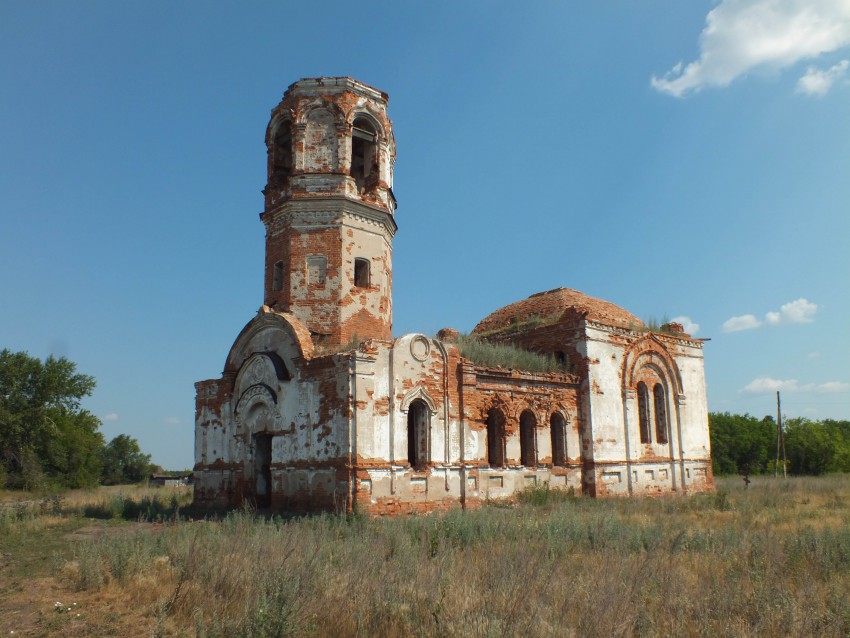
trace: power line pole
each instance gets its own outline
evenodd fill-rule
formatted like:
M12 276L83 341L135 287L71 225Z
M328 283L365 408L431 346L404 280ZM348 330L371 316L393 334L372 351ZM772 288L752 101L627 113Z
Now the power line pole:
M780 393L781 392L777 391L777 429L776 454L774 472L774 478L778 477L778 467L780 459L780 448L781 450L783 469L783 477L787 480L787 461L785 449L783 428L782 423Z

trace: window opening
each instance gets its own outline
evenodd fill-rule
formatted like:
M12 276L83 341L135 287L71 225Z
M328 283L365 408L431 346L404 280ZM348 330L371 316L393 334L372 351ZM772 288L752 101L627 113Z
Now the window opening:
M527 467L534 467L537 465L536 452L536 442L535 435L536 419L533 413L529 410L524 410L520 417L520 436L521 458L521 464Z
M422 399L415 399L409 406L407 418L408 456L408 461L415 470L424 470L427 466L428 460L428 437L430 413L428 406Z
M551 415L550 423L552 446L552 457L554 466L565 466L567 461L566 440L566 426L564 418L561 414L556 412Z
M373 124L366 117L359 117L354 120L352 130L352 153L350 174L355 180L358 191L364 189L368 179L373 177L377 171L376 160L377 135Z
M273 181L280 183L285 183L288 179L292 171L292 158L291 129L289 121L284 121L279 126L275 134L273 144L273 160L272 173Z
M565 352L561 351L555 351L555 359L558 366L564 370L568 370L568 361Z
M655 384L653 392L656 433L656 439L658 443L664 444L668 443L667 430L666 402L664 389L661 384Z
M283 261L278 261L274 263L273 270L273 291L279 291L282 289L283 271Z
M354 261L354 284L356 287L367 288L370 286L370 264L369 260L361 258L356 258Z
M505 464L506 451L505 448L505 418L503 413L498 408L493 408L488 412L487 425L487 444L488 462L491 468L503 468Z
M648 389L644 382L639 382L637 387L640 433L640 439L641 443L651 443L650 421Z

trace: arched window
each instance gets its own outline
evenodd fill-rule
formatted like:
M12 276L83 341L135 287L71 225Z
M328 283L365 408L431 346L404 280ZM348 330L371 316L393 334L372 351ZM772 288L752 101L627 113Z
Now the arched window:
M291 124L288 120L280 123L276 131L273 139L272 154L272 173L270 181L280 184L286 183L292 171L292 164Z
M655 419L656 437L656 441L661 444L665 444L668 442L667 431L667 422L666 399L664 390L661 384L655 384L653 392Z
M550 422L552 449L552 458L554 466L565 466L567 461L566 438L566 426L564 418L560 413L556 412L551 415Z
M274 263L273 270L273 285L272 287L273 291L279 291L282 289L283 273L283 261L278 261Z
M354 285L357 287L366 288L370 287L370 263L368 259L360 258L355 258L354 263Z
M504 467L506 454L505 449L505 418L503 413L497 408L489 409L487 421L487 446L488 462L491 468L500 468Z
M642 381L637 384L637 392L640 432L640 439L641 443L651 443L650 419L649 406L649 399L648 390L646 384Z
M353 123L352 134L352 153L350 174L355 180L358 191L362 190L370 179L376 178L377 165L376 160L377 152L377 135L375 127L369 119L361 116L356 118Z
M429 456L428 452L430 411L426 403L421 399L416 399L409 404L407 419L408 459L411 467L417 470L425 470L429 461Z
M537 464L535 428L536 426L536 419L533 413L529 410L524 410L520 416L520 436L521 458L521 464L527 467L535 467Z

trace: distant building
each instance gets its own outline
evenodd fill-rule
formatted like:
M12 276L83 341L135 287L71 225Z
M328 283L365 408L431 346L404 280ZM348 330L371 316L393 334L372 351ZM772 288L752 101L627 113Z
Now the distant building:
M148 486L153 486L174 487L191 485L193 477L192 473L186 473L178 475L164 474L152 474L149 479Z
M266 228L265 303L234 341L221 378L196 383L195 499L198 503L236 506L245 501L273 509L357 511L381 514L476 506L489 499L506 499L531 486L544 486L593 496L680 493L713 489L701 340L691 338L675 323L651 332L639 319L615 305L566 288L540 293L489 314L472 332L482 340L515 344L525 349L552 355L561 365L559 372L539 373L477 365L461 356L453 329L444 329L434 339L418 333L392 338L392 240L397 229L392 182L395 145L385 94L350 78L316 78L294 82L273 112L267 132L268 176L262 220Z

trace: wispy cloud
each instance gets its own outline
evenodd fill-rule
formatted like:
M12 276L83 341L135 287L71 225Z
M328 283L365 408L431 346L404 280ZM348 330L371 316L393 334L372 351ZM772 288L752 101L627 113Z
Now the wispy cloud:
M173 416L168 416L163 419L163 423L170 425L179 425L180 421L179 417Z
M814 321L814 317L818 308L817 304L810 302L804 298L800 298L782 305L779 311L769 311L764 315L764 320L759 320L754 314L747 314L739 316L733 316L722 325L723 332L734 332L755 329L767 325L774 326L784 324L810 323Z
M850 45L850 3L846 0L723 0L707 14L705 27L699 37L700 54L698 59L687 64L680 62L661 77L653 76L650 82L655 89L676 97L681 97L706 87L723 87L752 70L760 68L779 70L806 59L815 59L823 54L839 50ZM834 67L824 72L809 69L801 80L806 88L802 92L826 92L843 71ZM818 73L833 74L823 79ZM810 79L803 81L811 73Z
M834 393L847 392L850 388L850 383L836 381L832 381L820 384L809 383L807 384L800 384L798 380L794 379L785 380L775 379L768 377L758 377L752 381L740 391L747 394L763 394L774 393L778 391L790 393Z
M690 317L686 316L676 316L671 321L682 325L685 332L690 335L694 336L698 333L700 329L700 325L692 321Z
M107 422L113 422L118 420L119 419L119 415L118 414L113 412L114 413L109 413L104 415L101 417L102 421Z
M820 96L824 95L830 90L834 83L845 75L850 65L849 61L845 59L826 70L822 70L812 66L808 68L803 76L798 80L797 85L796 92L809 95Z
M729 319L723 324L722 329L725 332L732 332L753 329L760 327L763 324L754 315L750 314L739 316L734 316Z

